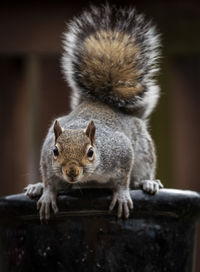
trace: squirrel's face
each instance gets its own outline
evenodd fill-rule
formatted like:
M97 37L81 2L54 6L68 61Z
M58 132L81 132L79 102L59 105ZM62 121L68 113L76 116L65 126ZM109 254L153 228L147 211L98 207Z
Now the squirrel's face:
M61 127L58 121L56 121L54 126L55 142L55 146L52 151L53 159L52 163L54 171L57 175L65 180L70 183L82 182L87 181L87 177L93 173L95 166L96 153L96 149L94 144L95 138L95 127L93 122L91 121L85 130L82 129L78 130L73 130L69 129L65 130Z

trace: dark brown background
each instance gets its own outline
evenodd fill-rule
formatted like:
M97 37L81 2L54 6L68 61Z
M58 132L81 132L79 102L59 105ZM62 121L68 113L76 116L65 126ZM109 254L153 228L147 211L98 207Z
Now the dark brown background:
M70 90L64 80L60 70L60 58L62 50L61 45L62 34L65 28L65 24L74 14L78 15L82 9L88 5L88 1L53 1L38 3L29 0L27 4L16 0L17 4L9 2L1 4L0 11L0 140L0 195L19 193L26 184L39 181L39 155L41 145L48 127L54 117L64 114L70 111L69 104ZM161 179L166 187L185 189L200 191L199 173L200 129L200 39L199 31L200 27L200 4L196 1L149 1L140 0L136 1L112 1L119 6L134 5L141 12L145 13L148 18L153 18L162 34L163 44L163 50L162 69L159 77L162 93L160 102L152 116L151 127L152 134L156 144L158 156L158 172L157 177ZM200 264L197 264L196 271L200 271ZM200 253L200 245L196 252ZM99 3L103 1L95 1Z

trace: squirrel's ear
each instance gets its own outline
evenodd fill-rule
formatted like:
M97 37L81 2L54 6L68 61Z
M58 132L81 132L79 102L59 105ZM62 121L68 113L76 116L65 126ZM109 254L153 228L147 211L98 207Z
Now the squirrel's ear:
M56 120L54 124L54 129L55 139L56 141L58 137L62 134L63 130L59 122Z
M88 125L85 131L86 135L90 138L92 146L94 144L95 140L95 134L96 128L93 121L91 121Z

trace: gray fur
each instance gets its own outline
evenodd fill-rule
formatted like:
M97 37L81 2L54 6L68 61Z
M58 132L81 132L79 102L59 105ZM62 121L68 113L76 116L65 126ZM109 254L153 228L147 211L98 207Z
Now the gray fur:
M133 206L128 188L139 188L151 194L157 193L159 189L163 187L159 180L155 180L156 160L154 145L146 127L146 120L156 105L159 95L159 88L152 78L157 71L157 64L159 39L154 27L149 23L145 23L143 15L138 15L134 9L121 9L117 11L107 5L99 9L92 7L89 12L84 12L79 18L75 18L70 24L64 40L65 51L62 62L65 74L73 90L72 98L73 110L70 114L57 119L62 127L62 132L56 141L62 138L65 160L64 162L57 161L53 153L55 138L53 124L49 130L42 148L40 165L43 184L28 185L26 192L30 197L41 196L37 205L40 212L40 218L50 218L50 207L57 213L56 197L58 192L63 189L69 189L71 181L67 177L67 172L64 168L69 162L73 161L74 165L78 164L78 159L73 157L88 143L82 143L82 139L89 141L89 137L84 132L90 121L94 122L96 129L96 134L94 146L94 159L84 164L79 164L79 171L73 186L83 186L93 181L102 185L113 189L113 197L109 208L111 211L118 202L118 217L124 215L127 219ZM138 95L131 101L122 101L120 97L100 97L92 97L90 91L83 90L79 83L78 77L82 76L77 69L78 62L81 55L81 44L86 36L102 28L108 30L117 28L127 33L141 45L142 57L139 61L142 74L141 82L145 89L142 95ZM111 21L114 15L119 16L115 20Z
M129 193L129 188L140 188L149 193L155 193L163 186L155 178L156 159L155 152L152 140L147 130L145 122L140 119L118 111L100 102L93 102L89 100L84 102L68 115L57 119L60 123L64 130L71 129L79 130L85 128L91 119L93 120L96 127L96 137L95 144L96 160L93 168L89 170L89 176L86 169L86 178L83 177L78 183L81 186L85 183L93 180L107 187L113 188L113 199L111 203L110 209L112 209L118 200L118 216L121 217L124 211L125 217L129 217L129 211L132 207L132 202ZM50 215L50 204L57 213L55 199L58 191L67 187L67 183L62 177L61 168L56 170L53 163L53 150L55 143L55 138L53 130L53 126L51 126L43 145L41 155L41 169L42 179L45 185L44 192L38 203L38 208L40 208L40 217L48 219ZM26 193L31 196L32 185ZM41 186L40 183L34 187ZM122 185L125 180L125 186ZM37 194L40 195L41 191Z

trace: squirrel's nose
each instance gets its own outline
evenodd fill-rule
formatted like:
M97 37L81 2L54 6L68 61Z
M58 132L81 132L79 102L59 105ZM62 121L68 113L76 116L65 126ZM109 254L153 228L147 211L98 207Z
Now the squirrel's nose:
M78 176L79 175L79 171L78 168L73 167L69 167L66 172L67 176L68 176L73 179L74 178Z
M75 177L78 176L78 171L75 170L77 169L72 168L71 167L68 175L71 176Z

